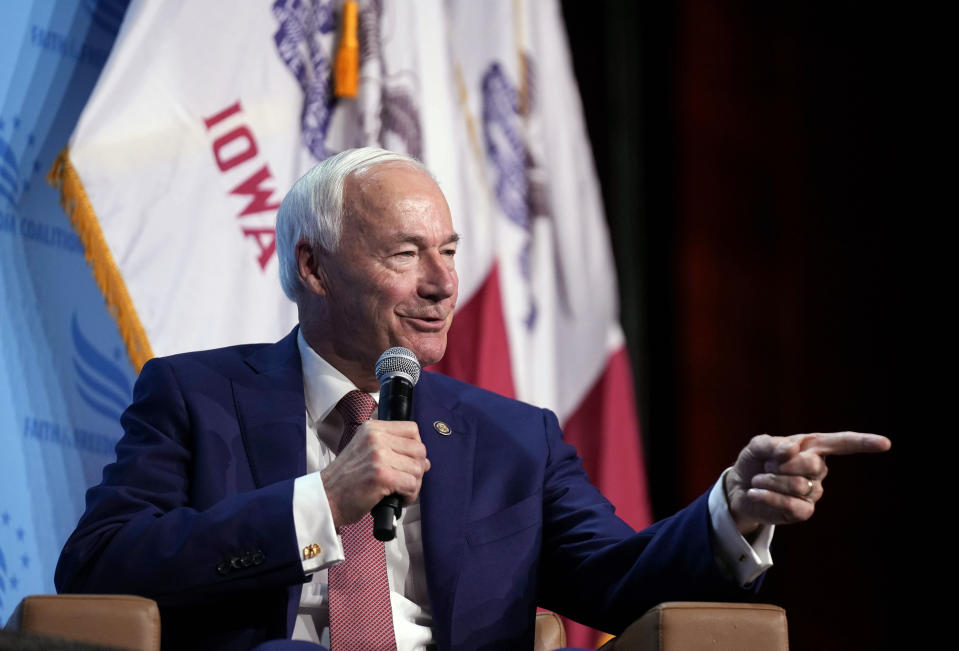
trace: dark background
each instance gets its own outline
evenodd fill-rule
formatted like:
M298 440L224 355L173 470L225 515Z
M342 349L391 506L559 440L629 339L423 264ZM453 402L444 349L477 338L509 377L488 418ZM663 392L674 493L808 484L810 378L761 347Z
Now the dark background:
M736 1L658 3L562 1L562 6L612 235L620 281L622 318L634 367L653 506L657 518L673 512L707 489L752 435L846 430L884 433L893 440L893 451L877 457L830 458L826 492L812 521L777 529L773 547L775 564L758 598L787 609L792 649L891 649L899 610L894 597L906 548L898 490L905 476L902 451L908 434L898 405L908 379L899 372L904 338L897 320L905 295L901 233L910 216L898 212L899 138L909 125L899 111L905 67L899 17L882 14L875 4Z

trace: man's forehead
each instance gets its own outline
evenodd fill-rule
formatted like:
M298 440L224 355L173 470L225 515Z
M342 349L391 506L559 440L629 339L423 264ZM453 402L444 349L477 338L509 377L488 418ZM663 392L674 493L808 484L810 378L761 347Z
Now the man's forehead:
M374 170L361 174L351 174L347 179L344 195L344 215L348 223L352 222L362 230L371 229L394 231L391 237L404 230L405 218L425 220L424 224L431 230L445 231L440 237L455 238L450 212L445 197L437 184L428 174L409 164L382 163Z
M408 164L383 163L371 168L351 173L346 177L344 185L344 202L359 205L368 205L372 206L390 204L395 204L399 201L410 200L436 193L443 196L437 185L428 174Z
M381 186L402 185L414 180L435 185L435 181L425 170L410 162L399 160L382 162L353 171L346 178L347 185L361 190L369 186L377 187Z

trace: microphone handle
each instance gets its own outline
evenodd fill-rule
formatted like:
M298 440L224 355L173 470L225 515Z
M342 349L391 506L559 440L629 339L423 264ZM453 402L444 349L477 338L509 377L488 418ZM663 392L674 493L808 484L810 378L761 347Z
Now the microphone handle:
M403 377L395 376L381 385L378 413L379 420L409 420L411 414L413 385ZM402 514L402 498L395 493L384 497L372 510L374 537L378 540L386 542L395 538L395 519Z

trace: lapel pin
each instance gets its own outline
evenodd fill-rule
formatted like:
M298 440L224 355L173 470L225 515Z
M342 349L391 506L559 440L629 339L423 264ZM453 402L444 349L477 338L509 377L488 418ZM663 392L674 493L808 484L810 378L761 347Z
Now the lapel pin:
M452 432L451 428L447 424L442 421L438 421L433 422L433 426L436 432L443 436L450 436Z

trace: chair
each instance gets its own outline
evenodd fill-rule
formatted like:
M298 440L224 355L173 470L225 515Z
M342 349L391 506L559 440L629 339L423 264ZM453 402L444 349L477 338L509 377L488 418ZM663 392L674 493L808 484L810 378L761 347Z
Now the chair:
M788 631L785 611L780 607L766 604L695 602L666 602L653 608L632 624L618 637L602 648L618 651L632 650L643 651L747 651L788 651Z
M684 602L668 602L653 608L603 648L609 651L694 651L701 649L712 651L788 651L788 641L785 611L779 607L763 604ZM160 620L156 602L140 597L121 595L37 595L24 598L5 628L93 644L123 648L135 651L160 651ZM561 620L554 613L537 613L535 651L551 651L565 645L566 639Z
M160 651L160 619L158 607L154 601L141 597L126 595L32 595L22 600L7 623L5 629L93 644L139 651Z

